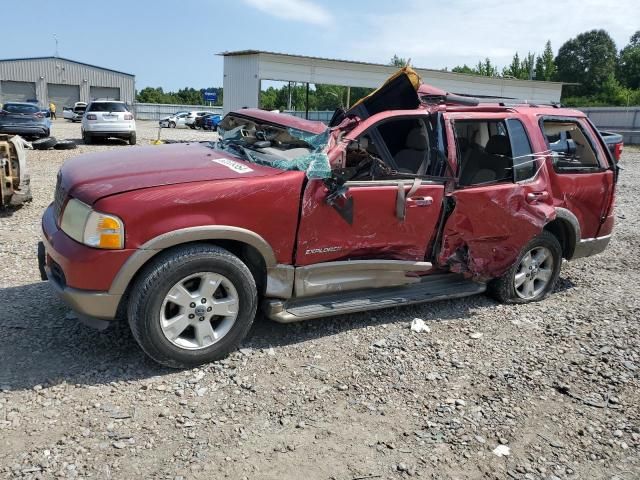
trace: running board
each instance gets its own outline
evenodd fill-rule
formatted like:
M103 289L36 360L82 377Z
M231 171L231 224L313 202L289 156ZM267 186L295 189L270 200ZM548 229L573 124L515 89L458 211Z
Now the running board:
M462 275L454 274L440 274L426 276L419 282L407 286L350 291L307 298L284 300L273 299L265 301L264 308L267 317L279 323L288 323L310 319L415 304L447 299L469 296L482 293L486 290L486 284L467 280Z

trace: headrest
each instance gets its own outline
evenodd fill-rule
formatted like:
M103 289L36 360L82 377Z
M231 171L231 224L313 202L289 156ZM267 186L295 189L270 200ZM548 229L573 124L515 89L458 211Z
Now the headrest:
M418 127L411 130L408 135L406 141L406 149L417 150L421 151L426 149L427 142L426 131L422 128Z
M509 140L507 136L503 135L493 135L488 141L485 147L486 153L491 154L502 155L511 157L511 148Z

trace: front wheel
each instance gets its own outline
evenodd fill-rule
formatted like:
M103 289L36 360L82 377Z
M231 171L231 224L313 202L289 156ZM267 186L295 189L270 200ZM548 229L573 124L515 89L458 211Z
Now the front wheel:
M489 293L498 300L504 303L527 303L541 300L545 298L553 291L560 272L562 257L561 247L556 237L549 232L543 231L540 235L531 240L525 247L512 267L501 277L492 281L489 285Z
M168 125L170 129L171 128L176 128L176 123L172 121L170 121Z
M248 268L239 258L222 248L204 244L196 244L177 248L160 255L143 270L131 293L128 314L129 323L134 337L148 356L160 364L174 368L188 368L223 358L230 352L236 349L249 330L256 315L257 303L257 291L254 279Z

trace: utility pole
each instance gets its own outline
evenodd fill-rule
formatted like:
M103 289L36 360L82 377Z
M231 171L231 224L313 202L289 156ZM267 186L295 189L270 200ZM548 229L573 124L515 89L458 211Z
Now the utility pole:
M57 34L53 34L54 39L55 43L55 57L57 58L59 56L58 45L58 41Z

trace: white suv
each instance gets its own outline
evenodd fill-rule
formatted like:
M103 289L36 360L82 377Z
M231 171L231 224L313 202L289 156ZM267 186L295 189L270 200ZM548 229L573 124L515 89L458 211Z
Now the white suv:
M124 102L109 100L93 100L87 107L85 115L82 118L82 137L85 144L90 144L94 138L100 137L103 138L113 137L128 140L130 145L136 145L136 126L133 114L129 111L127 106Z

